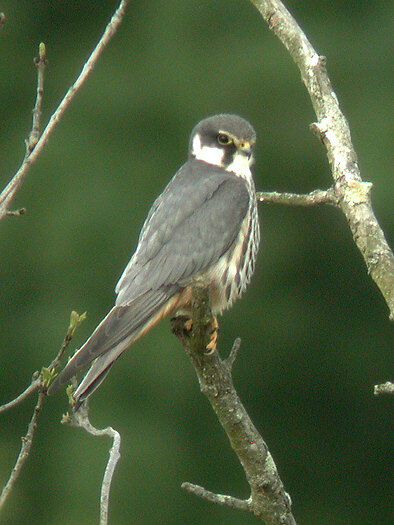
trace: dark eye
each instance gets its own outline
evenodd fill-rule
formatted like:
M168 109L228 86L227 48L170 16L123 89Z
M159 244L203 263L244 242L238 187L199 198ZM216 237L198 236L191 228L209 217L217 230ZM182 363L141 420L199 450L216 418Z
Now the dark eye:
M231 138L226 134L222 133L219 133L217 136L217 140L220 145L228 145L232 143L233 142Z

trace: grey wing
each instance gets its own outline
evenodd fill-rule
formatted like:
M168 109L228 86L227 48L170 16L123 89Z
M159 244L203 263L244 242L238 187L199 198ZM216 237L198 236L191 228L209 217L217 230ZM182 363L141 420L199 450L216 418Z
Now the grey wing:
M168 288L155 291L149 291L135 299L130 305L120 306L115 306L100 323L89 338L79 350L75 353L66 366L56 378L50 387L48 393L51 394L69 382L71 378L77 374L79 370L94 361L92 366L74 394L75 399L81 401L81 394L85 398L100 384L110 366L129 345L136 339L158 310L171 298L172 290Z
M127 304L147 289L159 289L163 286L184 286L197 274L216 262L231 245L237 237L243 220L248 210L250 197L245 181L219 168L197 161L189 161L176 175L159 198L154 203L141 232L137 250L117 284L117 305Z

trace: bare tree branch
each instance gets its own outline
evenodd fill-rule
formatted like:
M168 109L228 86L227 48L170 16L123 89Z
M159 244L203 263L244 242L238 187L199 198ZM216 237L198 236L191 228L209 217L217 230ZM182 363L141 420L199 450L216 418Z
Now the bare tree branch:
M76 329L86 318L86 312L80 315L73 310L70 315L70 320L68 328L61 347L59 351L48 367L43 368L41 372L36 371L33 375L31 384L17 397L9 402L0 406L0 413L1 413L13 408L22 402L33 393L42 387L42 382L47 378L43 378L43 372L47 371L49 381L52 373L57 367L66 349L71 341Z
M393 395L394 393L394 383L389 381L385 382L387 383L379 384L374 386L374 395L378 396L379 395L386 394Z
M241 338L237 337L234 342L231 350L229 355L225 360L225 362L230 371L232 371L232 368L236 359L237 355L241 345Z
M26 213L26 208L19 208L21 209L13 210L8 210L6 213L7 216L20 216Z
M206 350L211 324L211 316L208 291L204 285L196 283L193 292L193 326L190 336L183 335L179 336L195 369L199 382L201 391L208 399L229 439L230 443L244 470L251 490L251 497L247 500L241 500L228 496L218 495L190 483L183 484L182 487L195 494L211 501L243 510L249 510L268 525L295 525L295 520L291 512L290 498L285 491L272 457L263 439L253 424L238 396L232 381L231 370L240 341L236 340L228 360L222 360L216 350L207 354Z
M26 435L22 439L22 444L19 455L8 480L4 487L0 497L0 512L4 505L30 453L39 415L46 397L46 392L50 382L53 378L55 374L55 370L58 365L63 354L70 342L78 326L86 317L86 313L79 315L73 311L70 316L70 321L68 329L60 349L56 356L48 367L42 369L41 373L35 372L30 386L16 398L8 403L0 406L0 413L15 407L27 398L31 394L39 390L38 399L33 411Z
M100 40L82 69L80 74L75 82L69 89L48 123L40 138L40 121L43 93L44 73L46 62L46 53L45 46L42 42L39 47L39 55L36 61L38 70L37 93L33 116L32 129L26 142L26 154L20 168L0 195L0 219L7 215L19 215L23 213L24 209L14 212L8 210L9 205L20 187L30 167L35 161L47 142L50 135L77 92L86 80L104 49L118 28L123 18L129 0L122 0L107 26ZM47 385L46 381L50 378L64 351L71 339L75 329L70 325L61 349L47 370L45 368L38 379L36 375L30 386L14 400L0 407L0 412L13 408L23 401L32 393L39 390L38 400L33 412L26 436L22 440L21 450L10 477L3 490L0 499L0 509L4 504L29 455L39 414L43 404ZM103 484L103 493L102 498L105 503L106 494L108 493L113 471L111 464L107 469ZM0 27L4 22L5 18L4 14L0 12ZM114 435L114 448L117 443L118 438ZM43 378L44 372L48 375L47 379ZM110 433L110 427L104 431ZM106 517L102 523L107 523ZM103 510L105 516L105 504ZM106 506L108 510L108 501Z
M72 310L68 328L59 352L47 368L43 368L41 373L37 372L33 375L33 379L31 385L15 399L4 405L0 406L0 413L15 407L35 391L39 390L38 400L33 412L33 415L29 424L27 433L22 439L22 446L16 462L9 479L4 488L0 497L0 511L3 506L13 487L30 453L39 414L45 400L47 388L55 376L55 371L77 328L86 319L86 312L80 315ZM116 465L120 457L120 445L121 439L119 433L111 427L100 430L92 426L89 420L87 403L71 416L63 416L62 423L67 423L84 429L94 436L101 436L106 435L113 439L113 444L110 450L110 455L105 472L101 489L100 520L100 525L106 525L108 521L109 496L111 484Z
M7 215L21 215L25 210L10 211L8 207L22 183L30 167L35 161L47 142L50 135L77 92L86 80L104 49L118 28L123 18L129 0L122 0L107 26L101 38L83 68L75 83L71 86L50 119L40 138L40 123L46 60L45 45L41 43L39 47L39 56L36 62L38 70L37 93L33 116L32 129L26 142L26 154L20 168L0 195L0 219ZM58 354L48 368L42 370L41 374L36 373L30 386L14 400L0 407L0 412L14 407L23 401L32 393L39 390L38 399L26 434L22 439L22 446L14 467L0 497L0 509L3 507L29 455L32 445L38 418L45 399L47 386L64 351L70 342L76 327L85 316L78 316L73 320L72 314L68 331ZM109 492L114 470L119 457L120 435L110 427L103 430L98 430L91 426L86 415L86 419L82 419L83 411L72 420L94 435L108 435L113 439L113 443L102 486L100 521L101 525L107 524L108 517ZM4 14L0 12L0 27L5 19Z
M40 389L41 382L41 378L37 377L38 371L33 375L33 379L30 385L19 395L14 399L9 402L4 404L0 406L0 414L8 410L13 408L24 401L28 397L33 393Z
M28 157L39 140L40 132L40 125L42 110L42 102L44 91L44 74L47 63L46 54L46 48L44 43L40 43L39 48L39 55L34 61L37 68L37 89L36 100L32 115L32 128L26 143L26 157Z
M75 82L69 89L56 110L51 117L41 136L30 153L26 156L17 172L5 188L0 195L0 220L7 215L9 205L22 184L25 177L29 169L43 149L55 127L77 92L84 83L95 66L101 54L117 30L123 19L129 0L121 0L117 9L106 27L102 36L89 58L83 67L81 72ZM37 92L41 89L38 84ZM33 119L33 129L34 127L34 117Z
M226 495L218 494L213 493L198 485L192 484L193 483L184 482L181 486L183 489L201 498L220 505L225 506L229 506L235 509L240 510L246 511L253 512L251 504L251 497L247 500L243 500Z
M100 429L95 428L91 423L89 419L87 400L71 415L67 414L63 416L62 423L81 428L96 437L109 436L113 441L109 454L109 457L105 471L101 488L100 509L100 525L107 525L108 521L109 499L112 480L115 469L120 457L120 452L121 438L119 433L111 427Z
M30 421L26 435L22 439L22 443L19 455L9 478L2 491L0 498L0 512L13 488L14 485L20 474L25 463L29 456L33 441L34 435L37 425L38 417L42 408L46 395L42 389L38 395L37 403L34 408L32 417Z
M64 353L72 339L77 329L80 325L87 317L87 311L82 314L78 314L76 311L72 311L70 315L70 319L68 328L61 347L57 355L50 364L48 368L49 370L57 368Z
M282 193L276 192L256 192L257 199L261 202L268 203L275 203L294 206L312 206L324 203L337 204L337 198L332 187L327 190L315 190L307 194Z
M379 288L390 310L390 319L394 321L394 256L377 221L372 208L370 197L371 183L362 181L355 151L351 139L349 126L342 112L326 71L326 58L318 55L301 29L280 0L250 0L256 7L270 28L284 45L301 72L301 76L310 96L318 122L311 125L312 130L317 133L325 146L334 181L334 190L338 205L347 218L354 240L364 259L369 273Z

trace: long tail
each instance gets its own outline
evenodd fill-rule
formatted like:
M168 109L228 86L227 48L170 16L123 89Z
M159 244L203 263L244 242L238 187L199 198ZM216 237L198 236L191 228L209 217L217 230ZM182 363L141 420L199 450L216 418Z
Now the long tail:
M74 397L78 406L102 383L114 361L119 357L121 353L166 315L175 309L179 294L174 294L173 290L167 289L147 292L126 305L115 306L102 321L82 347L77 351L49 388L48 394L52 394L66 384L83 368L93 361L93 364L75 392Z

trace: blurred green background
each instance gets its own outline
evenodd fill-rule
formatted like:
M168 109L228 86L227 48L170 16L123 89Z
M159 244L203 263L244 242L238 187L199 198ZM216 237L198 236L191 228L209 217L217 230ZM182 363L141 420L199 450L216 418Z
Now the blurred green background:
M186 158L189 132L200 119L216 112L234 112L251 120L259 136L254 174L258 190L306 192L332 184L324 149L307 128L315 116L295 65L249 2L233 0L161 1L136 0L130 4L124 23L50 139L12 205L27 208L26 217L4 219L0 225L1 260L0 273L0 403L13 398L27 385L33 372L51 361L62 341L72 309L89 314L68 350L78 348L114 302L114 285L134 249L140 227L153 200ZM256 274L246 295L221 320L220 347L225 355L237 335L244 341L234 370L235 385L253 420L266 439L294 505L294 512L299 524L390 524L392 478L390 432L392 400L372 396L373 384L389 379L393 333L384 301L366 271L343 216L334 207L297 208L260 204L262 243ZM255 517L205 502L181 491L182 481L195 482L217 492L248 497L248 488L244 475L199 387L190 363L165 320L122 356L91 402L91 420L98 426L111 425L122 433L122 457L114 478L110 510L111 524L256 524ZM393 187L390 169L392 63L389 48L393 27L390 1L292 1L287 3L319 53L327 55L330 77L350 125L364 180L373 181L373 206L389 241L393 243ZM3 188L21 162L34 104L36 72L32 62L40 40L46 43L49 62L46 75L43 121L48 119L91 51L118 1L6 1L0 2L8 21L0 33L0 175ZM30 458L9 500L1 524L96 524L100 487L110 442L93 438L81 430L60 425L61 414L67 410L65 395L57 395L46 402ZM32 399L0 418L0 483L5 482L13 465L34 404Z

